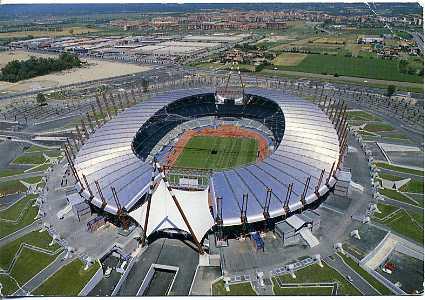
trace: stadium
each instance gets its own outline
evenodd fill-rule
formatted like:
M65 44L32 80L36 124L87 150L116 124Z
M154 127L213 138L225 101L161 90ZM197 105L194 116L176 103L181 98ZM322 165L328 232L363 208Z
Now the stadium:
M74 159L67 155L80 195L90 202L92 208L105 214L114 219L126 230L130 224L138 224L143 230L143 240L158 231L174 230L189 233L202 253L201 241L212 228L220 238L227 235L248 232L253 228L267 229L273 227L274 223L316 205L325 199L328 193L335 185L345 149L347 129L343 106L321 104L306 100L277 89L263 88L231 88L227 84L225 88L201 87L172 90L160 93L123 111L95 131L79 150Z

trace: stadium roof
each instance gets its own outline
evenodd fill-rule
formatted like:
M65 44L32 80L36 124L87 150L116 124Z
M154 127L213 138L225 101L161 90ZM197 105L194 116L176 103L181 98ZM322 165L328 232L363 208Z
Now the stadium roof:
M285 120L285 130L283 139L275 151L264 160L253 164L221 172L215 172L211 180L213 197L222 197L223 225L237 225L241 223L240 216L243 194L248 194L249 198L247 216L249 222L265 220L263 213L267 187L272 189L269 213L272 218L285 213L283 206L288 185L293 183L293 191L289 201L289 211L294 211L302 207L301 196L305 188L306 179L311 176L311 180L305 198L307 204L318 200L315 190L321 173L325 169L324 178L328 176L333 163L339 160L339 143L337 134L332 123L325 114L312 102L275 90L254 88L246 90L246 94L261 96L277 103L283 112ZM141 126L156 112L166 105L185 97L204 94L211 94L216 91L212 88L184 89L161 93L122 112L116 117L97 130L81 148L75 161L76 170L80 176L84 174L94 195L93 204L101 208L102 202L95 185L96 180L99 184L107 203L105 210L115 214L117 209L111 190L112 185L116 190L121 206L129 211L147 191L151 177L152 167L149 163L141 160L132 152L132 141ZM329 190L323 179L318 190L321 196ZM332 176L329 184L334 185L336 179ZM85 190L82 194L89 198L89 192Z

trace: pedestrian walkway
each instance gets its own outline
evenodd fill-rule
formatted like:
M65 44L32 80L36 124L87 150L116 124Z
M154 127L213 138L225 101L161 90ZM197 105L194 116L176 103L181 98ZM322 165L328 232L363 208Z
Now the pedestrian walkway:
M3 177L0 177L0 182L4 182L14 180L21 180L32 177L43 176L45 172L46 171L40 171L36 172L33 172L23 173L15 175Z
M328 257L323 260L330 266L339 272L343 276L346 278L350 275L351 280L351 284L359 290L363 295L370 296L380 295L378 291L371 286L367 281L356 272L343 262L343 260L337 255L333 255L334 259L331 259Z
M62 267L71 261L74 258L70 258L64 259L66 252L67 251L63 251L52 263L36 275L26 283L26 284L22 286L23 290L31 292L41 285L42 283L55 273ZM16 293L14 296L25 296L21 290Z
M264 281L264 286L261 286L259 281L252 281L252 284L258 296L274 296L273 288L272 284L271 279L265 278Z
M41 220L38 220L28 226L21 229L1 239L0 240L0 247L1 247L25 235L33 231L38 230L40 229L42 224Z

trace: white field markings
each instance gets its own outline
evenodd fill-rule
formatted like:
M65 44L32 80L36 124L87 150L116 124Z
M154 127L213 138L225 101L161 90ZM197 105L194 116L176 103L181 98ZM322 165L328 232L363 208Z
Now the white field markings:
M285 289L293 289L314 288L332 288L332 294L334 294L335 289L339 288L338 287L338 283L337 281L329 282L322 282L302 283L283 283L279 276L274 276L275 279L277 283L278 288ZM274 285L273 280L272 283Z
M424 228L423 225L423 224L418 223L415 218L412 217L410 213L406 210L405 211L406 213L410 218L412 222L413 223L422 229Z
M396 221L397 221L403 217L403 212L407 214L409 217L412 223L418 227L418 228L423 229L423 224L419 224L411 215L408 211L402 208L398 208L397 210L389 214L382 218L375 218L378 220L383 223L388 225Z
M15 265L21 254L24 249L28 249L35 252L39 252L50 256L55 256L62 252L64 248L60 247L54 251L53 251L30 244L24 242L22 243L21 243L10 264L7 270L4 270L8 273L11 273Z
M32 171L34 169L36 169L40 167L46 165L50 165L48 166L52 165L46 160L46 161L40 164L34 166L24 171L24 173L28 173ZM47 168L46 170L41 170L45 172L46 172Z
M16 219L12 220L13 219L8 219L0 218L0 221L10 223L15 223L15 224L19 223L22 219L23 217L37 199L38 198L33 198L35 199L28 200L28 202L23 209L20 210L19 214ZM0 210L0 212L2 212L10 208L14 205L21 201L24 201L26 196L24 196L10 206L4 209Z
M374 216L375 218L382 222L386 222L389 218L390 219L397 214L403 209L399 208L398 209L392 212L391 213L384 216L381 218L376 216L379 214L375 213Z

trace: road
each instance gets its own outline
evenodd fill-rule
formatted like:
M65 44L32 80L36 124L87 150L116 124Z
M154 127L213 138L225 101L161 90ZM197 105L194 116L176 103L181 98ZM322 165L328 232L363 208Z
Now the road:
M382 201L387 204L388 204L405 209L409 211L411 211L415 213L423 213L424 211L424 209L418 206L413 205L403 202L388 198L388 197L383 196L384 200Z
M343 261L338 255L334 255L332 259L328 257L324 258L324 261L329 265L341 273L345 277L350 276L352 280L352 284L364 295L371 296L375 296L380 295L372 286L357 273L352 269L346 265Z
M422 53L424 53L424 43L423 38L419 33L415 32L410 32L410 33L413 37L413 38L415 41L421 52Z

